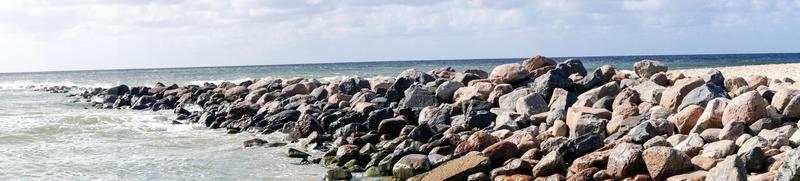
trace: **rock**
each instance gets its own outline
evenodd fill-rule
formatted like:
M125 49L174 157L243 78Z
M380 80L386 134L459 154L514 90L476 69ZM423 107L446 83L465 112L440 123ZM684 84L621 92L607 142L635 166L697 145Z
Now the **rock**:
M581 106L587 107L591 107L595 103L605 97L612 96L616 96L621 90L616 82L610 82L608 83L585 92L579 95L577 100L572 107Z
M398 136L403 128L407 125L406 120L401 118L389 118L391 119L386 119L381 121L377 129L379 134L386 134L390 135L394 137Z
M704 181L708 172L706 171L698 170L700 171L695 171L683 174L672 176L666 179L668 181Z
M692 170L692 165L689 157L682 153L677 150L667 147L653 147L647 149L643 151L642 156L646 167L648 172L653 179L658 180L662 180L674 175L676 175Z
M751 91L742 94L736 97L729 102L723 113L722 120L723 124L733 120L740 120L744 121L747 125L751 124L759 119L764 118L768 116L767 106L767 102L759 95L757 91Z
M235 101L235 100L245 96L245 95L249 93L249 91L246 87L242 86L238 86L229 89L224 92L224 96L226 100L231 101Z
M722 120L721 122L722 115L727 104L724 99L720 98L716 98L708 102L703 112L697 122L693 130L701 133L703 129L712 128L719 128L723 127Z
M675 114L672 121L678 129L678 133L683 134L688 134L693 129L704 110L703 108L697 105L691 105Z
M563 144L557 149L558 153L562 154L563 159L567 162L571 162L577 158L581 156L596 150L600 148L604 145L603 141L604 137L602 135L594 133L585 134L569 140Z
M715 166L717 162L717 160L713 158L701 155L698 155L694 157L690 160L696 169L708 171L709 170Z
M800 180L800 149L797 148L787 151L786 155L785 155L783 163L778 170L775 176L775 180L788 180L795 181Z
M669 86L670 84L670 80L665 72L657 72L650 77L649 80L656 84L663 86Z
M605 135L607 126L608 120L604 119L600 119L595 117L591 115L585 115L580 118L570 130L570 137L573 138L584 135L585 134L594 133L602 135Z
M688 138L688 135L678 134L674 134L674 135L668 137L666 140L670 145L675 146L682 142L683 141Z
M568 78L569 74L567 74L563 71L557 70L551 70L544 74L535 78L534 81L530 85L532 91L534 92L541 93L545 96L545 100L550 100L553 94L554 89L559 88L563 88L567 89L572 87L572 81Z
M699 135L700 134L693 133L695 134L690 134L687 138L682 141L674 146L674 148L680 151L689 156L693 156L699 153L699 152L702 148L705 142L704 141Z
M782 116L786 119L796 119L800 118L800 96L794 96L783 111Z
M719 133L719 137L717 137L721 140L735 140L745 132L746 124L745 122L741 121L728 121Z
M652 138L657 135L657 131L655 127L649 122L642 122L642 123L635 127L630 130L627 135L629 136L634 143L641 143L639 144L646 142Z
M302 151L298 150L294 148L289 148L287 152L287 156L291 158L301 158L305 159L309 157L310 157L310 155Z
M768 129L770 130L778 127L781 123L780 121L768 118L763 118L756 121L748 127L753 132L751 133L757 134L762 130Z
M506 64L500 65L494 68L488 78L494 80L500 83L512 84L524 79L525 79L529 76L529 72L521 65L516 63Z
M644 149L643 147L635 144L627 143L623 143L618 145L610 151L610 155L608 159L608 172L616 178L624 178L628 176L631 176L639 172L644 166L644 161L641 155Z
M760 75L750 75L746 80L747 84L751 87L756 88L760 86L769 86L769 80L766 76Z
M646 81L642 83L633 87L634 90L639 93L642 101L644 101L658 104L661 99L663 92L666 88L653 82L649 81Z
M715 84L711 83L705 83L705 84L692 90L686 94L677 110L682 110L688 106L693 105L698 105L701 107L706 107L708 102L718 97L727 98L727 95L723 88L720 87Z
M483 150L483 154L487 157L489 157L492 163L492 168L502 166L505 161L518 155L519 155L519 151L516 144L512 143L508 141L500 141L490 146Z
M508 161L504 166L499 168L507 175L520 174L531 174L531 173L533 166L530 162L522 159L516 158L509 161Z
M294 124L291 131L287 136L287 141L292 142L299 140L301 138L307 137L314 132L321 133L324 131L321 125L318 120L311 115L307 114L302 114Z
M658 61L652 60L641 60L643 61L636 62L634 65L634 70L637 75L642 78L648 79L654 74L658 72L665 72L669 71L667 65Z
M548 111L547 103L544 99L541 94L533 93L518 99L515 104L516 112L528 115L532 115Z
M470 82L474 80L478 80L485 79L480 76L475 74L469 73L459 73L451 80L462 83L464 85L469 85L469 81Z
M399 103L398 107L399 109L410 108L420 108L430 106L438 106L438 101L434 93L423 88L417 87L411 87L406 91L405 96Z
M573 173L577 173L590 168L595 167L601 167L607 164L610 155L609 151L599 151L597 152L593 152L586 155L580 157L573 161L568 169L568 171Z
M711 180L723 180L732 181L736 180L741 181L747 181L747 176L744 166L745 168L744 162L735 156L729 156L722 161L716 164L716 166L709 170L706 179Z
M792 99L793 98L800 94L800 90L789 88L782 88L777 90L773 96L771 104L773 106L778 110L782 112L784 111L786 107Z
M603 109L594 108L586 107L571 107L567 109L566 121L567 125L571 130L574 129L579 119L580 119L585 115L590 115L600 119L605 119L607 120L611 118L611 112L607 110Z
M447 81L439 85L435 92L435 95L440 101L448 103L452 103L454 100L453 101L453 96L457 89L458 89L465 86L461 82L451 81Z
M455 156L473 151L481 151L489 146L494 144L498 142L497 138L483 131L477 131L471 135L468 139L458 144L454 152Z
M719 128L709 128L699 133L701 138L703 138L704 141L708 143L713 142L715 142L719 140L719 132L722 130ZM697 134L696 132L692 132L689 134Z
M121 85L113 87L107 89L105 93L107 94L105 95L111 95L120 96L125 94L131 92L129 87L126 85Z
M468 128L484 128L491 125L496 119L497 115L489 111L477 111L466 118L465 126Z
M392 171L394 178L402 180L412 177L415 175L421 174L431 169L431 164L429 160L427 155L419 154L410 154L405 156L404 156L398 161L394 165Z
M566 168L566 164L558 152L551 152L545 156L533 167L532 172L533 177L541 177L551 175L557 173Z
M761 148L757 147L753 147L753 148L737 155L744 163L745 165L745 169L749 172L756 172L760 171L765 167L767 158L763 155L763 152Z
M281 93L289 97L296 95L307 94L309 93L309 90L304 85L300 84L292 84L282 89ZM350 95L352 94L347 94Z
M350 171L347 169L343 168L339 167L341 168L332 168L327 170L325 178L328 180L348 180L352 179L352 175Z
M264 144L268 143L268 141L257 138L255 138L253 139L247 140L243 142L243 146L244 148L251 147L260 146Z
M661 146L672 147L672 145L668 142L667 142L665 137L661 136L656 136L648 140L643 144L644 148L649 148L657 146Z
M499 97L499 107L504 110L515 111L516 111L516 104L518 100L529 95L530 93L529 89L518 89L506 94Z
M531 149L539 148L540 143L538 139L536 139L536 135L535 135L530 132L526 130L517 130L519 131L514 131L512 135L506 138L505 137L505 141L510 141L508 142L514 143L519 151L517 152L521 153L525 152Z
M589 90L604 83L605 83L604 78L603 71L599 68L596 69L591 73L581 79L574 82L574 89L579 92L584 92Z
M728 140L719 140L721 141L714 142L707 144L703 147L702 155L705 156L709 156L716 159L724 158L729 155L734 154L736 153L736 149L737 149L735 144L734 141Z
M522 66L529 72L534 72L538 69L543 67L556 65L557 63L553 60L549 58L542 56L536 56L531 58L530 58L523 61Z
M439 166L434 168L430 171L421 176L419 180L426 181L457 180L466 180L468 176L474 173L488 171L490 168L490 162L489 158L476 153L475 155L471 153L458 158L446 162Z
M701 76L705 82L714 84L720 87L724 87L725 86L724 81L725 81L725 77L723 75L719 70L715 69L710 69L705 75Z
M475 173L468 176L467 181L486 181L491 180L489 176L489 175L486 174L482 172L478 172L480 173Z
M670 109L673 113L679 111L679 107L682 103L682 101L689 92L705 84L702 79L698 78L687 78L685 79L680 79L671 87L666 88L662 93L660 101L659 100L660 105Z
M740 154L750 150L756 147L758 147L762 149L766 149L769 148L769 141L766 139L762 137L758 136L755 136L750 138L741 145L737 154Z

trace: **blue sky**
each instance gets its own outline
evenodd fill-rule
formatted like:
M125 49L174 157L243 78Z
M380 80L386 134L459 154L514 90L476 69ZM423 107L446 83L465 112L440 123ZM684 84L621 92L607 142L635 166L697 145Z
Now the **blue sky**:
M387 0L185 0L146 1L142 0L0 0L0 72L125 68L276 64L418 59L444 59L526 57L540 54L550 56L735 53L761 52L800 52L800 0L503 0L462 0L440 1L416 0L399 1Z

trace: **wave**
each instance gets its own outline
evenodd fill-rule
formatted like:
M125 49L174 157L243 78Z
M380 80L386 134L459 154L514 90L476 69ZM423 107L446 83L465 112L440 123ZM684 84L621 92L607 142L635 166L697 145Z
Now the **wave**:
M61 81L57 82L44 81L22 80L18 80L16 81L10 81L0 82L0 89L23 89L38 88L58 86L74 87L87 88L107 88L115 86L107 83L76 83L70 80Z

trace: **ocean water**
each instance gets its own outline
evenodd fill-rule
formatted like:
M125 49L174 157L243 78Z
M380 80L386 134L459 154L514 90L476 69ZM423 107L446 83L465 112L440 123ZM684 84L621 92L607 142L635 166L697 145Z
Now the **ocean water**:
M63 94L54 94L32 91L31 86L52 86L109 87L121 84L134 85L152 85L156 82L185 84L201 84L205 82L240 81L264 77L290 78L295 77L317 78L323 81L330 81L349 76L371 77L376 76L396 76L399 72L411 68L426 71L436 68L450 66L461 72L469 67L489 71L498 64L521 62L525 58L448 60L375 62L292 65L251 66L165 69L105 70L22 73L0 73L0 154L0 180L288 180L321 180L325 169L318 165L301 165L298 160L284 157L285 148L241 148L242 141L256 137L278 142L283 135L226 134L224 130L210 130L198 125L173 125L170 121L176 117L170 112L133 111L129 110L99 110L91 108L87 103L73 103ZM644 59L654 59L667 63L671 69L675 69L800 62L800 53L785 54L743 54L580 57L587 69L593 69L605 64L628 70L632 69L633 62ZM559 57L558 61L568 59Z

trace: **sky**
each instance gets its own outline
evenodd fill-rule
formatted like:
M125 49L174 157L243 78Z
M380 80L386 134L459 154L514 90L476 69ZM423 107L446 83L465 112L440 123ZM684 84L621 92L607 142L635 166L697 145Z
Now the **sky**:
M496 58L527 57L538 55L567 57L576 56L787 52L800 52L800 0L501 0L403 0L159 0L2 0L0 4L0 72L208 66L314 63L401 60Z

